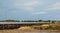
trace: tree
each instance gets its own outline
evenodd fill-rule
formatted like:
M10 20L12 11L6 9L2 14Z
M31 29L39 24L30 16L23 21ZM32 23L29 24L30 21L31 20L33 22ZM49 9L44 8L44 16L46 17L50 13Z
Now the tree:
M42 20L38 20L38 22L42 22Z
M0 22L21 22L18 20L3 20L1 21Z

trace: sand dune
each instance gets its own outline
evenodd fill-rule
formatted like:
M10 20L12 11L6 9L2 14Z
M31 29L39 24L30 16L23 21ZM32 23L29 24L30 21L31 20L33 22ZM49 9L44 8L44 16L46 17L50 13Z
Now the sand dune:
M27 26L19 28L18 29L8 30L0 30L0 33L22 33L33 32L33 31L36 32L37 31L38 33L38 30L33 29L30 27L25 27Z
M0 30L0 33L26 33L31 32L29 33L34 32L40 32L47 31L45 32L49 31L50 33L50 30L40 30L34 29L28 26L23 26L25 27L21 27L17 29L9 30ZM53 30L52 29L52 31L53 31Z

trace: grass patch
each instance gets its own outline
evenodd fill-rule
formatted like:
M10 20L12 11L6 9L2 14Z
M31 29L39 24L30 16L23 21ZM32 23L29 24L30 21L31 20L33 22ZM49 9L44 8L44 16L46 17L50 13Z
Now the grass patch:
M31 26L32 28L42 30L60 30L60 28L59 24L42 24L44 25L36 26Z

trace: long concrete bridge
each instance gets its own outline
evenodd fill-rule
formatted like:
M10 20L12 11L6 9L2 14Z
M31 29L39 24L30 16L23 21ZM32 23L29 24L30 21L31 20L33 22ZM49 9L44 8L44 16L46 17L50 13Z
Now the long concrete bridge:
M0 22L0 29L15 29L21 27L19 26L23 26L28 25L26 26L37 25L46 24L50 24L52 22Z
M51 22L0 22L0 24L49 24Z

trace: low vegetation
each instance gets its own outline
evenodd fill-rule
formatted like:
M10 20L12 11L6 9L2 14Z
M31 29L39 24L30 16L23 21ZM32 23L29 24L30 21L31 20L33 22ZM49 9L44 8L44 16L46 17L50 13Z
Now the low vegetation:
M21 22L18 20L1 20L0 22Z
M32 26L32 28L42 30L60 30L60 24L42 24L44 25L36 26Z
M54 22L59 23L60 23L60 20L0 20L0 22L49 22L56 23Z
M17 20L1 20L0 22L51 22L52 21L52 24L47 24L39 25L35 25L29 26L32 28L42 30L60 30L60 21L59 20L25 20L21 21ZM25 29L24 26L23 28ZM27 28L27 27L26 26L26 28ZM29 28L29 27L28 26L28 28Z

